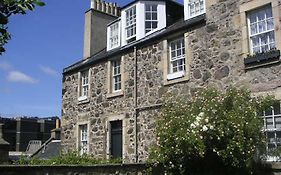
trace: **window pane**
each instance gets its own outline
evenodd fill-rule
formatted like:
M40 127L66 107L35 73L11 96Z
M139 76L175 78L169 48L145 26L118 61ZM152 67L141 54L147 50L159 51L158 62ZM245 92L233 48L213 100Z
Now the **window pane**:
M280 103L275 103L273 106L275 116L276 115L280 114Z
M266 118L266 128L269 129L273 129L274 128L273 125L273 120L270 116L270 118Z
M277 128L281 128L281 117L275 117L275 127Z
M152 11L157 11L157 5L152 5Z
M272 115L272 108L271 107L265 110L265 114L266 116L271 115Z
M281 131L276 131L276 142L281 143Z
M261 21L259 22L258 23L258 32L260 33L266 31L266 28L265 23L266 25L265 21Z
M146 20L151 20L152 19L151 14L152 13L147 13L145 14L146 16Z
M157 20L157 13L152 13L152 18L150 19L154 20Z
M269 143L274 143L275 141L275 136L274 132L268 132L267 135L267 139Z

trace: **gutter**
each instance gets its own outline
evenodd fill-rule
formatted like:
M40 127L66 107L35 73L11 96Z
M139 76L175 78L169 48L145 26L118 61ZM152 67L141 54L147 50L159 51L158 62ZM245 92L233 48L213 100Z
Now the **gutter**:
M137 64L137 49L135 45L134 50L134 113L135 127L134 125L135 133L135 163L139 162L138 161L138 133L137 128L138 130L137 123L137 114L138 116L137 111L137 67L138 69Z

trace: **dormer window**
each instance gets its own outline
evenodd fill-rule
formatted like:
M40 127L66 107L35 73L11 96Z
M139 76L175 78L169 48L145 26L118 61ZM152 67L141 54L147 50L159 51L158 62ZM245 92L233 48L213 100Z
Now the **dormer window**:
M167 17L166 10L166 2L164 1L150 1L146 0L148 1L137 1L133 4L131 4L127 8L127 6L122 10L120 19L121 23L120 22L121 30L121 47L133 42L133 41L137 41L153 33L166 27L166 15ZM161 16L161 20L159 19Z
M145 33L151 32L152 31L157 28L158 24L157 11L157 4L146 4L145 7Z
M115 22L109 25L107 30L108 34L107 39L108 37L107 43L108 41L108 46L107 44L108 49L106 50L110 50L116 48L120 46L120 21L116 21L118 22Z
M200 15L205 13L205 0L185 0L185 19L189 19Z
M134 6L132 7L127 10L126 11L126 39L129 40L136 40L134 39L136 36L136 6Z

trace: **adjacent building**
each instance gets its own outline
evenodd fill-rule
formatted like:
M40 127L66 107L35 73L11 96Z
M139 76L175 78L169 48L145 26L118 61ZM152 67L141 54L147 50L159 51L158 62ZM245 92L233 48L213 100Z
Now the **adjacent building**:
M56 120L59 120L58 117L40 118L35 118L20 117L16 118L0 118L0 123L3 123L3 138L10 143L10 147L9 151L25 152L27 149L30 140L35 140L40 141L40 145L44 143L46 141L51 137L51 130L55 128L56 128Z
M99 0L91 0L91 9L85 13L84 58L63 70L62 139L62 148L68 151L78 151L82 154L90 154L98 158L121 158L126 162L142 162L147 159L150 146L155 143L155 121L160 115L160 109L165 97L169 93L190 98L199 90L208 87L213 87L223 90L231 86L249 88L254 95L272 94L279 100L281 99L281 67L280 62L281 34L280 29L281 5L278 0L184 0L184 5L171 0L135 0L121 8L114 3L103 2ZM281 144L281 122L280 103L275 103L271 109L260 114L264 120L264 130L268 139L268 154Z

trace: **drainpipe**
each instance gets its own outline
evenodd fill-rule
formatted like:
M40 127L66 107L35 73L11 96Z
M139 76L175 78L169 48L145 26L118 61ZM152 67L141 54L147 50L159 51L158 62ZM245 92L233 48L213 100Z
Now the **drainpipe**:
M134 50L134 112L135 128L135 163L138 163L138 138L137 134L138 136L137 125L137 49L135 45Z

